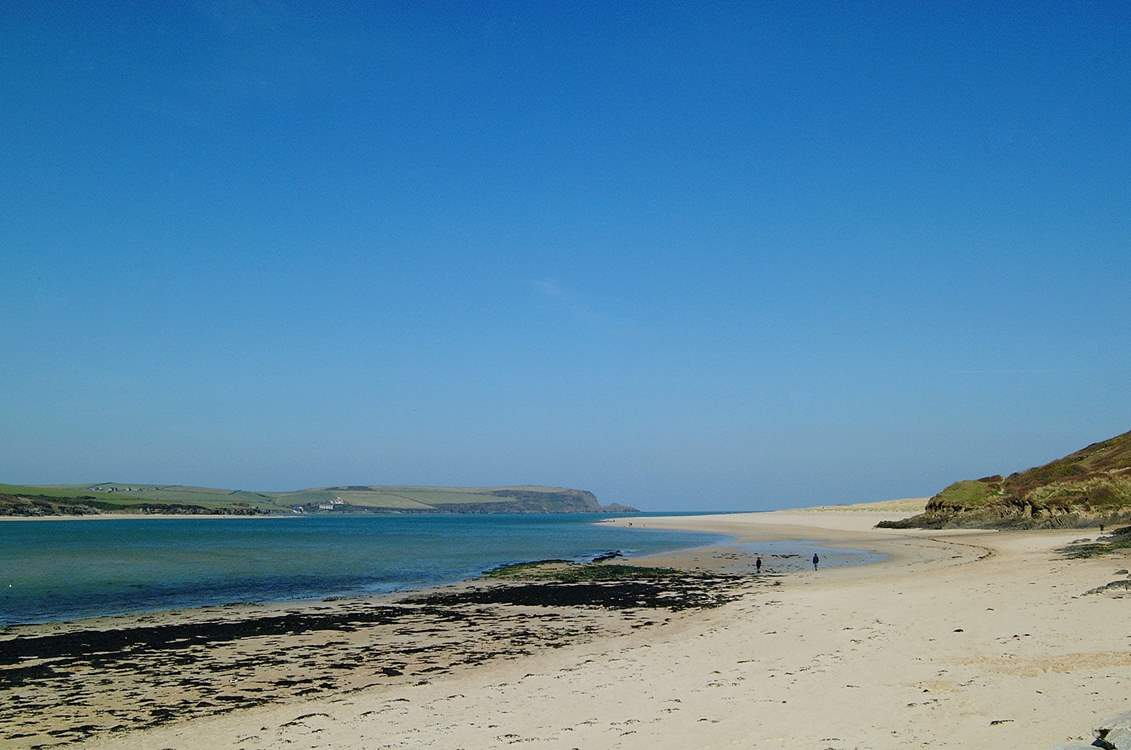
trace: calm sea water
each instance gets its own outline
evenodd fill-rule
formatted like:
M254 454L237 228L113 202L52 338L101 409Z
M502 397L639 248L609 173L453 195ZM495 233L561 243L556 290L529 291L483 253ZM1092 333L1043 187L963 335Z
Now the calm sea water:
M0 522L0 625L245 601L279 600L393 591L461 580L503 563L550 558L582 559L617 548L633 556L715 543L724 537L702 533L598 526L592 522L609 516L584 514L501 514L497 515L369 516L320 516L271 519L165 519L28 522Z

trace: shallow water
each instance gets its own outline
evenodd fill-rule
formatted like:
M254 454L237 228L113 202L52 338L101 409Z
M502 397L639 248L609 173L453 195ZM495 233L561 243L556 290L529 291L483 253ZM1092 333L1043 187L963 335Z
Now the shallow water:
M266 519L145 519L69 521L0 522L0 626L237 602L270 601L391 592L453 582L475 576L502 563L554 558L581 560L615 549L636 556L725 542L728 538L717 534L597 525L607 514L495 514L491 515L358 515L287 517ZM883 557L866 551L828 548L804 540L730 544L763 555L767 573L808 568L814 550L820 554L823 568L876 562Z
M783 540L742 543L731 545L745 552L763 557L763 572L790 572L812 569L812 557L815 553L819 556L820 568L831 568L876 563L886 559L885 555L867 550L829 547L808 540Z
M262 601L387 592L451 582L471 577L502 563L551 558L582 559L614 549L637 555L710 544L725 538L714 534L600 526L592 522L610 516L591 514L500 514L492 515L356 515L255 519L166 519L0 522L0 625L245 601Z

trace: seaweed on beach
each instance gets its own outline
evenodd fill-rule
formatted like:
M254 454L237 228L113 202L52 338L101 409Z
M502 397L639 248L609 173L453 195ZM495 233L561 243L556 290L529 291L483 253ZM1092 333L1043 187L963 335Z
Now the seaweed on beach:
M218 607L184 615L153 615L118 619L101 628L82 623L56 625L44 631L18 628L0 636L0 703L12 709L0 721L0 746L18 748L49 747L83 742L102 734L153 727L168 722L327 693L343 693L383 684L422 684L440 674L494 660L514 658L612 633L627 632L668 620L654 613L718 606L736 597L747 577L629 566L544 561L539 565L518 565L477 583L381 603L354 599L282 609Z
M499 604L554 607L596 607L612 609L663 608L673 611L716 607L734 600L736 596L711 587L723 579L712 577L702 577L680 583L635 580L599 581L572 583L525 583L502 587L432 594L412 601L424 604L450 606L466 604Z
M1112 531L1109 535L1099 537L1095 542L1085 542L1073 543L1058 550L1063 556L1072 559L1084 559L1104 556L1123 551L1131 550L1131 526L1127 526Z
M670 568L612 564L583 564L560 560L545 560L502 566L487 572L486 577L514 581L510 586L479 587L457 592L438 592L404 600L409 602L437 606L450 606L471 603L534 606L594 607L614 609L643 608L663 608L675 611L688 609L717 607L735 598L731 590L739 582L745 580L743 576L682 571Z
M334 607L301 608L280 614L255 611L231 620L206 619L113 627L103 629L63 626L56 632L0 638L0 704L10 705L11 713L0 718L0 746L33 748L84 741L107 732L141 729L196 716L216 714L304 696L353 690L390 681L418 680L460 667L529 654L535 646L561 644L588 634L588 626L553 610L542 615L520 614L506 607L445 607L380 605L351 601Z
M370 606L363 609L326 613L314 612L290 612L279 615L229 620L212 620L110 629L88 629L0 640L0 666L14 664L26 659L81 659L84 663L95 666L152 651L173 651L233 641L244 638L295 634L321 630L349 631L368 625L394 622L404 611L400 606ZM0 669L0 688L8 686L19 669Z
M502 565L485 571L483 575L486 578L498 578L503 579L525 577L536 575L552 566L566 566L575 564L568 560L560 559L547 559L542 560L523 562Z
M1131 539L1112 542L1099 542L1070 545L1059 550L1062 555L1071 559L1083 559L1110 555L1118 552L1131 550Z
M561 583L572 583L584 581L599 581L673 579L702 575L664 567L652 567L618 564L588 564L576 563L564 560L543 560L538 561L505 565L487 571L485 577L503 579L533 579L550 580Z

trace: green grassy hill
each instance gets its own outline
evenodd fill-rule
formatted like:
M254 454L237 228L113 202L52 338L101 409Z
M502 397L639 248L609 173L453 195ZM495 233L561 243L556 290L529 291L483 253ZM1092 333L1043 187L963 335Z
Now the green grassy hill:
M930 499L923 514L898 522L883 524L890 527L942 528L947 527L1007 527L1048 528L1120 523L1131 520L1131 431L1089 446L1052 462L1004 477L997 475L975 480L963 480L950 485Z
M154 485L106 482L80 485L0 485L0 515L38 516L43 515L119 513L141 514L150 513L248 515L293 513L362 512L451 512L474 513L509 512L600 512L604 509L591 492L560 487L522 486L479 488L391 486L337 486L282 492L261 492L175 485Z

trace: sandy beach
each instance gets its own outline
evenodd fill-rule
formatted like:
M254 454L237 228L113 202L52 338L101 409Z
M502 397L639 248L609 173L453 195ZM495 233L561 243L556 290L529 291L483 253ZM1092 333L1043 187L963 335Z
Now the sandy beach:
M1085 738L1106 717L1126 710L1131 688L1131 652L1125 620L1128 603L1117 595L1084 592L1125 576L1127 558L1064 560L1055 549L1096 533L1093 529L1046 532L942 532L874 530L875 522L909 513L843 508L709 516L615 519L607 523L719 531L733 536L734 546L691 550L644 561L707 571L747 571L758 542L787 539L873 550L888 557L880 564L768 576L738 586L734 600L715 608L665 614L639 609L614 612L575 608L545 624L547 628L589 627L587 637L552 639L540 647L535 628L521 652L409 679L350 685L218 715L179 720L152 729L103 735L83 746L102 748L493 748L511 745L542 748L856 748L1021 746L1039 748ZM446 648L429 651L427 662L460 661L471 643L488 644L513 626L486 614L450 629ZM401 628L402 646L435 644L434 634ZM317 648L307 648L305 658L317 661Z

